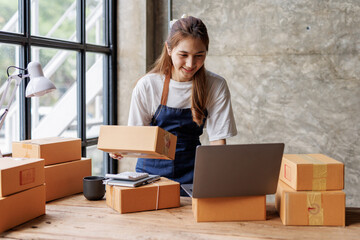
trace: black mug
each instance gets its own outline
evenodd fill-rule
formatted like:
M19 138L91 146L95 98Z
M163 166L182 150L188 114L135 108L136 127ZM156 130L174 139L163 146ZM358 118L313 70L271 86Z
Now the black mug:
M103 184L103 180L105 180L105 178L100 176L89 176L83 178L83 193L87 200L100 200L104 197L105 193L105 185Z

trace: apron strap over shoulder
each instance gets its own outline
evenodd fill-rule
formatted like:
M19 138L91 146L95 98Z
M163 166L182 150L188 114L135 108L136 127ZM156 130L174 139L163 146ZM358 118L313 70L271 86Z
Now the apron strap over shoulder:
M169 88L170 78L170 73L165 76L165 77L163 89L161 100L161 105L166 105L168 97Z

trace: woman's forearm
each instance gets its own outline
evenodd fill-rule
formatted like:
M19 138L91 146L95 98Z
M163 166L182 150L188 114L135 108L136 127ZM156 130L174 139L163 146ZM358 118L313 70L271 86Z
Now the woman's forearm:
M210 141L210 145L226 145L226 139L219 139L221 140Z

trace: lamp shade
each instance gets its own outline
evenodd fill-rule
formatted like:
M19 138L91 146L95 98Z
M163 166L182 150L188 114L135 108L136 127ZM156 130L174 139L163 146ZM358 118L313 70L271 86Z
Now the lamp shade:
M36 62L30 62L28 65L28 71L30 79L30 81L27 86L26 89L26 97L42 96L43 95L50 92L55 90L56 88L54 84L48 79L44 76L40 63Z

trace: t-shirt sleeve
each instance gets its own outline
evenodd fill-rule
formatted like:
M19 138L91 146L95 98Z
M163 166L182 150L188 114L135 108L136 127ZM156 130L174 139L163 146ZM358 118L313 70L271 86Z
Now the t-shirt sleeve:
M209 137L209 141L213 141L228 138L236 135L237 133L236 125L232 108L231 101L231 96L226 82L223 78L215 84L210 88L209 93L209 103L207 108L208 112L208 117L206 121L206 129Z
M128 126L146 126L150 125L151 119L152 119L150 102L151 102L149 98L149 94L146 94L147 90L147 88L144 79L140 79L137 84L133 90L131 100L129 114L128 122Z

